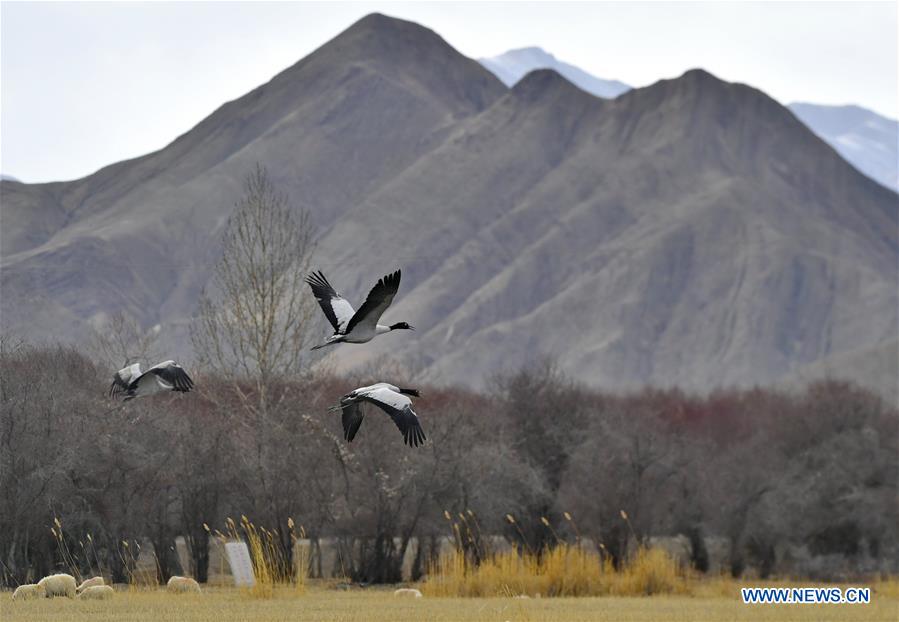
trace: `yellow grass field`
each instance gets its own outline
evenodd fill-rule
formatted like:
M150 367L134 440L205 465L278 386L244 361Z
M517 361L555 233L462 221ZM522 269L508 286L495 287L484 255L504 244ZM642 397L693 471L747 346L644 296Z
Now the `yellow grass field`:
M135 589L119 592L112 601L83 602L60 598L37 601L11 602L11 592L0 593L0 618L3 622L88 621L94 622L126 620L135 622L168 620L224 622L233 621L339 621L448 622L465 621L506 622L570 621L623 622L674 621L874 621L895 622L899 617L899 598L874 594L869 605L743 605L738 595L627 597L535 598L394 598L391 589L370 588L341 591L322 585L311 585L303 594L288 588L276 588L273 599L259 599L235 588L209 588L199 595L170 595L161 589Z

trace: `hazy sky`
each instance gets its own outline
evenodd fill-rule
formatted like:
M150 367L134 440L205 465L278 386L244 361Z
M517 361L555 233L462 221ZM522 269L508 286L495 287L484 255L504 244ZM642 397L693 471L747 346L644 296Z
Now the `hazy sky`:
M856 103L896 119L897 110L897 2L869 3L519 3L515 2L373 3L33 3L4 1L0 7L0 170L29 182L74 179L105 165L161 148L228 100L237 98L315 49L367 13L376 11L415 21L433 29L464 54L474 57L495 55L512 48L536 45L598 76L643 86L700 66L727 80L745 82L764 90L784 104L795 100L831 104Z

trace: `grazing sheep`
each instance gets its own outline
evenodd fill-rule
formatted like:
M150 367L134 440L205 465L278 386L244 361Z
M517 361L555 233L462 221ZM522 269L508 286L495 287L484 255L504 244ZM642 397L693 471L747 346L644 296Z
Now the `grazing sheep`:
M394 591L393 596L398 596L420 598L422 597L422 593L418 589L406 588L402 588Z
M111 586L105 585L91 585L84 589L78 596L79 599L105 600L112 598L114 594L114 590Z
M183 593L192 592L199 593L200 589L199 584L193 578L178 576L172 576L167 583L167 591L171 593Z
M101 586L105 585L104 579L100 576L95 576L85 580L75 589L78 594L87 588L94 586Z
M12 600L27 600L41 598L45 598L46 594L43 585L35 584L23 584L16 588L12 596Z
M75 598L76 592L76 582L73 576L66 574L56 574L42 578L37 584L43 586L48 598L52 598L56 596L66 596L70 598Z

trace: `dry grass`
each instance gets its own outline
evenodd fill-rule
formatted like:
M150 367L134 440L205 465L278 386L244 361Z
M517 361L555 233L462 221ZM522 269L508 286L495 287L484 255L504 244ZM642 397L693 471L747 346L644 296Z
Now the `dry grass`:
M548 553L540 560L534 555L527 553L520 555L514 551L493 555L477 566L470 564L464 554L455 550L441 558L429 568L429 578L421 586L422 593L429 596L456 597L486 597L524 595L563 596L579 596L608 594L606 577L596 557L577 548L560 546Z
M899 577L882 578L877 579L871 583L872 592L874 597L895 599L895 600L899 601Z
M521 595L538 596L636 596L660 594L683 594L688 592L688 582L674 560L663 551L656 549L640 549L626 566L618 571L614 570L609 560L604 560L597 554L572 545L561 543L539 557L528 552L519 555L515 550L490 556L478 566L471 563L460 550L453 551L443 557L429 569L429 579L421 585L423 593L433 596L485 597Z
M669 554L660 549L650 549L640 548L634 558L619 572L615 573L614 594L633 596L678 593L682 594L689 591L689 585L677 563Z
M276 529L270 530L255 524L242 514L239 526L229 517L226 522L227 535L217 531L222 545L229 540L244 540L247 544L253 566L256 584L249 592L252 596L259 598L273 598L275 586L292 586L297 593L305 591L308 563L305 549L296 546L298 539L293 518L288 518L288 536L291 548L298 556L291 563L279 541L280 536ZM305 537L304 528L300 526L299 537Z
M420 586L426 597L421 599L394 598L390 587L339 591L320 581L307 586L305 549L295 548L298 558L291 565L277 545L278 531L257 527L244 516L238 524L228 519L227 534L213 530L219 544L235 538L247 541L259 584L253 590L204 586L202 594L172 595L157 587L144 587L132 571L130 586L120 586L114 600L103 602L81 602L62 598L12 603L9 592L0 593L0 620L6 621L132 620L136 622L163 620L226 622L231 620L402 621L408 620L459 621L606 621L636 622L662 620L862 621L899 620L899 579L882 579L871 582L873 596L869 605L743 605L739 587L811 585L802 581L738 582L726 577L700 578L686 573L662 550L642 549L618 572L596 553L557 539L557 546L539 557L527 551L523 556L514 551L497 554L479 550L486 560L477 567L467 561L461 546L429 569L429 579ZM91 535L73 551L58 519L52 527L62 559L74 567L80 555L89 555L93 548ZM458 542L475 542L480 533L475 515L470 514L453 527ZM124 562L135 562L130 550L135 544L123 543ZM297 540L292 519L287 524L292 543ZM509 598L523 593L532 597L527 599Z
M277 529L269 529L255 524L243 514L238 523L227 517L224 532L202 525L212 538L212 545L221 547L219 574L224 575L225 565L224 543L231 541L243 541L247 544L253 566L256 584L250 593L258 598L272 598L276 586L291 586L300 594L305 589L308 567L308 549L296 546L299 539L305 538L305 529L301 526L296 530L292 517L287 520L287 530L283 533L296 557L291 561L280 543L280 535ZM64 532L62 522L59 517L55 517L50 529L62 564L60 570L73 575L78 583L88 576L102 576L109 581L110 575L101 564L91 533L84 534L79 538ZM156 585L159 574L159 561L155 551L152 552L153 568L138 569L138 560L141 556L141 544L136 540L123 540L117 552L132 590ZM79 570L85 566L89 567L89 575L83 575Z
M875 597L870 605L745 606L737 596L704 598L677 596L657 596L650 598L603 597L519 599L507 598L434 598L409 599L393 597L390 589L375 589L338 591L316 583L299 596L294 588L277 586L269 599L254 598L246 591L230 588L208 588L200 595L170 595L161 590L128 590L119 593L110 601L81 602L62 598L12 603L9 592L0 594L0 617L5 622L82 621L101 622L119 620L142 622L169 620L224 622L252 620L262 622L290 620L298 622L383 621L410 621L459 622L467 620L488 622L599 621L631 622L707 620L761 621L895 621L899 606L899 600Z

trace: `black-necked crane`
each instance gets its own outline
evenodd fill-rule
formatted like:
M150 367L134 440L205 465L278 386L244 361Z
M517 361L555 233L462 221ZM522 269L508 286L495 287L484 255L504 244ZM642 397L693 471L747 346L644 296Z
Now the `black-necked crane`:
M348 442L352 442L364 418L363 403L368 403L376 406L388 414L401 432L407 445L416 447L425 442L426 438L416 414L412 408L412 401L408 396L420 397L419 391L415 389L401 388L384 382L359 388L341 397L340 406L331 407L332 411L341 410L344 436Z
M381 278L371 290L362 306L356 312L350 303L333 288L321 271L310 274L305 279L322 309L335 331L325 343L314 346L313 350L340 343L365 343L377 336L395 330L415 330L407 322L401 322L390 325L384 325L377 323L381 316L390 305L399 288L402 271L398 270Z
M145 372L141 372L139 363L129 365L116 372L108 394L115 399L124 393L124 401L164 391L187 392L191 391L194 385L192 380L181 366L172 360L167 360L152 367Z

